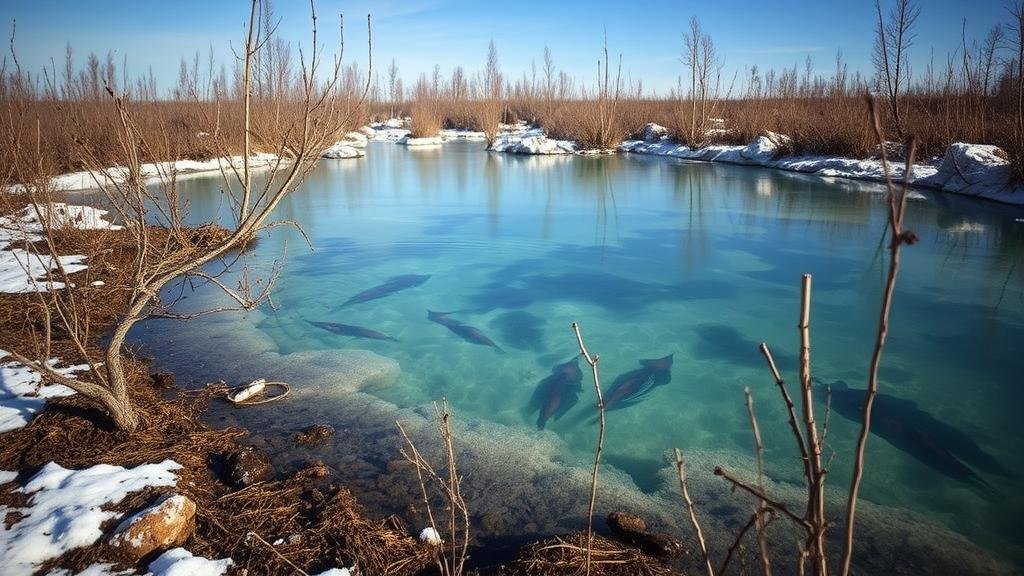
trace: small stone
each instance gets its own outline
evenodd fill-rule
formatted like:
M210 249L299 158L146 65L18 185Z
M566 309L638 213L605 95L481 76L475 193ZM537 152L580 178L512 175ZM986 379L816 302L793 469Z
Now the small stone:
M299 444L313 444L325 441L333 436L334 432L334 428L329 425L321 424L316 424L306 428L296 435L295 441Z
M271 475L272 467L269 457L264 453L252 447L244 447L232 455L229 462L231 483L240 488L246 487L264 480Z
M420 541L431 546L440 546L443 542L443 541L437 531L432 527L427 527L422 530L419 536Z
M111 547L116 550L118 555L129 560L136 561L156 550L161 550L181 546L191 537L195 530L196 504L186 496L174 494L163 497L153 504L123 521L115 530L108 542Z

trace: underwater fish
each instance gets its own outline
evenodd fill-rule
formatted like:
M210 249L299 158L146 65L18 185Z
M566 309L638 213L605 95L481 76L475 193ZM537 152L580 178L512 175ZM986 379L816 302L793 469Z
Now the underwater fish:
M604 400L606 410L612 410L626 407L631 405L658 386L671 382L671 368L673 361L673 353L662 358L656 359L643 359L639 361L642 367L621 375L615 379Z
M424 275L408 274L393 277L379 285L361 292L348 299L342 306L347 306L351 304L359 303L381 298L402 290L415 287L421 285L429 279L431 275Z
M1011 478L1016 476L994 457L983 450L967 433L939 420L919 408L915 402L885 394L877 394L873 406L871 432L931 468L953 479L976 487L990 494L994 490L970 465L985 472ZM842 379L829 384L832 397L832 407L839 415L856 422L861 421L865 389L850 388ZM818 392L822 393L827 386L819 380L815 379L818 384Z
M553 367L550 375L545 378L539 383L534 391L531 401L531 406L539 411L537 422L537 429L542 430L549 419L557 420L576 404L582 388L582 372L578 366L579 355L571 360Z
M388 340L397 342L397 339L382 333L368 328L357 326L331 322L311 321L307 321L312 325L336 334L353 337L381 340Z
M451 313L436 312L428 310L428 319L444 326L467 342L492 347L499 351L504 352L504 350L477 328L467 325L448 316Z

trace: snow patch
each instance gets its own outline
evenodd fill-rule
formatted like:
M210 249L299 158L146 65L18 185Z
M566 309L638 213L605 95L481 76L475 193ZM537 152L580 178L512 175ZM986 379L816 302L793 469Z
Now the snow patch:
M48 280L47 275L61 267L68 274L81 271L88 267L84 264L85 257L80 255L53 256L48 254L38 254L17 248L11 248L12 244L24 242L33 243L43 240L44 224L59 227L70 227L85 230L103 229L118 230L122 228L103 219L107 211L84 206L75 206L62 203L55 203L48 205L40 205L38 210L32 204L9 216L0 216L0 292L11 293L27 293L63 289L66 285L62 282Z
M0 470L0 484L4 484L12 481L16 478L18 474L17 472Z
M398 141L406 136L411 132L406 127L408 123L407 119L393 118L383 122L372 123L367 127L373 134L367 134L371 139L379 141Z
M326 571L312 576L351 576L350 569L346 568L333 568Z
M37 412L43 409L46 399L74 395L74 390L59 384L42 385L42 378L40 374L16 362L0 363L0 433L20 428L28 424ZM77 365L64 368L55 368L60 359L55 358L48 360L48 365L64 375L69 376L89 369L88 365ZM7 356L7 352L0 348L0 358Z
M129 576L135 574L135 570L116 570L113 564L105 563L98 563L91 565L80 572L75 573L66 569L61 569L50 572L47 576Z
M152 576L222 576L233 563L230 558L214 560L194 556L188 551L183 548L175 548L165 552L150 563L149 568Z
M101 524L117 516L117 512L101 511L102 505L118 503L130 493L152 487L175 486L177 479L175 472L182 467L171 459L157 464L141 465L131 469L103 464L79 470L66 469L53 462L46 465L19 491L30 495L28 506L18 509L0 508L0 516L10 512L19 512L23 517L9 527L0 531L0 555L4 560L4 574L11 576L29 576L35 572L39 564L73 549L93 544L102 537Z
M430 146L435 146L443 144L444 140L440 136L426 137L413 137L407 134L395 143L411 147Z
M876 158L860 160L847 158L815 155L782 156L789 143L788 137L769 132L745 146L715 145L694 149L665 138L653 141L633 140L623 142L619 147L620 151L673 157L683 159L761 166L822 176L880 182L885 181L881 159ZM1024 205L1024 185L1014 182L1009 162L997 147L988 145L954 143L947 150L938 166L917 164L912 167L911 181L914 186L931 188L947 192L976 196L1014 205ZM890 171L893 181L902 182L905 166L895 162L890 164Z
M1024 205L1024 185L1014 182L1011 166L1004 153L997 146L962 143L953 143L946 151L936 172L929 177L919 180L915 184L933 187L943 191L986 198L1010 204Z
M241 169L243 165L243 156L232 156L201 161L183 160L141 164L140 173L146 184L157 184L172 177L178 178L215 173L233 168ZM115 166L99 170L74 172L61 175L51 179L51 186L58 192L66 192L92 190L126 181L129 175L129 168L121 166ZM250 168L257 170L268 169L283 161L277 155L266 153L258 153L250 156ZM23 192L27 188L20 184L6 187L8 192Z
M327 148L322 154L322 158L331 159L342 159L357 158L365 156L365 151L353 146L348 141L342 140Z
M548 155L571 154L577 150L574 142L563 140L549 139L544 133L542 129L533 129L500 133L488 149L492 151L518 154L539 155Z
M439 132L439 136L445 141L454 140L479 141L486 141L486 134L483 132L460 129L446 129Z

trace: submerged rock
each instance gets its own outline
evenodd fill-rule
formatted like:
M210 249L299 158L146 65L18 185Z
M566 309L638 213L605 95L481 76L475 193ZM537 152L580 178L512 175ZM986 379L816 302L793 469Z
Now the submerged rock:
M261 451L252 447L244 447L231 455L229 460L230 480L236 487L243 488L267 479L272 474L272 467L269 457Z
M315 424L304 429L296 435L295 440L297 444L311 444L323 442L333 436L334 432L334 428L329 425L321 424Z
M186 496L174 494L165 496L152 505L135 514L122 522L115 530L108 542L111 547L116 550L118 555L133 562L155 551L182 545L195 531L196 504Z
M607 519L607 523L613 534L621 540L638 548L649 555L660 557L668 557L685 553L685 549L681 541L667 534L648 531L645 521L640 516L622 512L612 512Z

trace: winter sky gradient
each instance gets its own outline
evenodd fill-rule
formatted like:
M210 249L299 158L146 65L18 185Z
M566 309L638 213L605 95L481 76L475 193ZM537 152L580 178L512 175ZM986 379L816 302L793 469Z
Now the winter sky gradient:
M368 12L374 15L374 60L382 77L394 57L407 84L438 63L446 76L453 66L462 65L469 73L482 68L489 40L494 39L503 71L517 79L535 60L539 72L545 43L550 47L557 66L570 72L580 82L592 83L605 26L611 52L623 54L623 75L643 79L645 89L665 94L685 71L679 61L682 35L691 16L696 14L724 57L728 79L738 69L741 80L747 67L757 64L762 70L796 66L802 73L807 55L812 57L816 73L831 74L837 48L842 50L852 72L870 73L875 11L872 0L693 1L689 0L563 2L532 0L504 3L469 0L431 0L415 2L321 0L317 2L322 40L332 51L337 41L337 13L345 12L348 60L358 59L365 70L366 49L365 18ZM238 47L250 5L244 0L178 0L171 2L128 0L0 0L0 11L6 27L16 18L18 56L22 66L37 72L52 59L61 67L66 42L72 44L78 66L91 50L103 57L111 49L119 66L126 54L131 77L152 66L162 91L174 85L180 58L202 51L204 61L211 44L217 61L231 63L231 43ZM947 54L958 48L965 17L968 42L981 41L992 25L1009 20L1004 0L921 0L922 11L911 56L913 70L923 72L933 52L937 68L944 67ZM308 3L298 0L277 0L274 4L284 38L308 44ZM893 1L884 0L883 10Z

